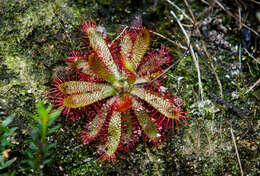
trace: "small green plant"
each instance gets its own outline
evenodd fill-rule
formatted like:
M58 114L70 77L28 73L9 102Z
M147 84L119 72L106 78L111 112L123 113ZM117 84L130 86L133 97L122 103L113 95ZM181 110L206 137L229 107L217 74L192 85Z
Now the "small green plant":
M51 113L52 107L48 105L48 108L45 108L42 102L38 102L37 108L38 116L34 115L30 116L37 122L32 124L31 125L31 130L30 134L31 138L27 142L29 145L29 149L28 149L24 152L27 156L29 158L25 160L22 162L28 163L31 168L32 168L34 172L38 173L43 176L43 169L45 165L51 161L51 155L52 153L51 148L53 148L56 144L57 143L52 143L48 144L47 137L57 130L60 126L59 125L53 126L54 121L59 117L61 110L58 110Z
M8 160L9 156L9 154L8 154L11 150L12 144L10 141L10 137L14 132L16 129L15 127L11 128L8 127L8 126L12 121L14 119L15 115L13 114L5 119L0 125L0 142L1 140L0 148L1 152L0 159L0 170L2 170L10 166L16 159L17 158L15 158ZM11 175L14 175L14 172L12 172Z

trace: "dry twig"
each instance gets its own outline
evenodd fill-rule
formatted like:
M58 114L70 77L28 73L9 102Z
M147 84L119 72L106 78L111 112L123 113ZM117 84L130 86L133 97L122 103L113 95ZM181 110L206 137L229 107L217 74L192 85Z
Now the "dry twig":
M189 49L191 53L192 58L196 68L197 72L199 85L200 95L201 100L203 101L203 90L202 86L201 77L199 65L199 62L197 58L193 49L193 47L194 46L190 45ZM190 43L191 42L189 37L186 31L179 20L175 13L172 11L170 12L176 20L182 31L186 39L187 47Z
M223 94L222 85L220 80L215 70L214 64L212 62L212 58L210 54L207 49L207 47L203 39L201 39L202 47L202 48L206 55L209 60L211 61L210 64L212 70L214 75L215 75L220 91L221 96L223 99ZM187 0L184 0L186 6L189 12L192 17L194 26L196 27L196 31L198 35L202 38L202 37L201 33L199 29L197 20L194 15ZM213 8L213 7L215 3L215 0L213 0L214 2L210 3L213 4L213 5L210 6Z
M175 45L176 45L181 48L187 50L187 47L184 46L179 43L168 38L159 33L153 31L149 31L152 33L162 38L167 40Z
M222 98L218 97L215 95L209 92L208 93L208 94L214 102L225 106L229 108L234 112L241 118L244 118L247 122L249 131L253 132L254 131L253 126L250 121L248 117L248 116L245 115L242 110L238 108L238 107Z
M237 158L240 170L241 174L241 176L243 176L244 175L241 163L238 151L235 139L235 136L234 136L231 124L230 125L230 131L232 138L233 143L234 145Z
M250 1L255 3L259 5L260 5L260 2L258 2L254 0L250 0Z
M121 37L121 36L125 31L128 27L129 26L125 26L121 33L112 41L112 43Z
M259 64L260 64L260 59L256 59L248 50L244 48L244 50L248 55L250 57L253 59L254 59L255 62Z
M249 88L246 92L245 94L249 93L250 91L254 89L254 87L256 87L260 82L260 77L253 85L249 87Z
M218 0L215 0L216 4L222 9L229 15L234 18L237 18L237 16L232 14L230 11L225 8L224 7ZM245 24L241 22L242 26L246 28L252 32L256 35L259 36L258 32L257 32Z
M173 2L169 0L166 0L167 2L173 6L179 11L183 14L183 16L189 20L189 21L193 23L192 19L184 12L186 11L184 11L180 8Z

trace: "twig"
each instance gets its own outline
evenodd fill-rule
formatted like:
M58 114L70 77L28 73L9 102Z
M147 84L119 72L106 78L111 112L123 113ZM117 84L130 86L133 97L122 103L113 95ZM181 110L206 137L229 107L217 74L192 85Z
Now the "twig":
M120 37L128 27L129 26L125 26L121 33L112 41L112 43L116 40L120 38Z
M260 2L258 2L254 0L250 0L250 1L255 3L259 5L260 5Z
M190 14L191 15L194 22L192 23L195 25L197 34L202 38L202 36L198 26L197 20L194 15L187 0L184 0L186 6ZM223 94L222 85L220 80L215 70L215 68L212 62L210 64L210 65L214 75L215 75L220 91L221 96L223 99ZM207 57L210 61L212 61L212 58L208 51L205 43L203 39L202 40L201 38L202 48L204 51ZM212 4L211 2L211 4L212 9L215 3L215 0Z
M240 43L238 52L239 64L239 69L241 72L242 64L242 57L241 52L242 48L241 50L241 45Z
M184 0L185 6L187 7L189 12L191 16L193 21L192 21L194 25L195 23L193 22L196 22L196 19L190 7L189 6L188 2L186 1L188 0Z
M232 138L233 143L234 145L237 158L240 170L241 174L241 176L243 176L244 175L241 163L238 151L235 139L235 136L234 136L231 124L230 125L230 131Z
M247 122L249 130L249 131L253 132L251 131L254 131L253 127L247 116L242 112L243 111L238 108L238 107L227 101L222 98L218 97L215 95L209 92L208 93L208 94L212 100L216 103L223 105L224 105L229 108L234 112L241 118L244 118Z
M237 16L232 14L231 12L224 8L224 6L217 0L215 0L216 4L222 9L229 15L233 17L233 18L237 18ZM257 32L245 24L243 23L242 22L242 26L246 28L252 32L256 35L259 36L258 32Z
M213 74L214 74L218 84L220 91L221 98L225 97L223 95L223 91L222 84L218 76L218 75L215 70L214 64L211 62L210 63L211 68L213 72ZM202 47L208 58L212 61L212 60L211 56L207 50L207 48L203 40L202 41Z
M193 61L197 70L198 80L199 84L200 96L202 102L203 100L203 90L202 85L200 72L198 59L197 58L195 55L192 45L189 46L191 47L189 47ZM186 40L187 45L189 45L191 41L190 40L188 35L181 23L176 15L173 11L171 11L169 12L173 15L181 29L186 39Z
M187 49L188 48L184 46L179 43L168 38L159 33L153 31L149 31L152 33L162 38L167 40L175 45L176 45L181 48L183 49Z
M204 3L207 5L209 5L209 3L207 1L203 0L200 1Z
M260 62L260 60L255 58L248 50L244 48L244 50L248 55L250 57L255 60L255 62L259 64Z
M237 18L237 16L233 15L230 11L226 10L224 6L217 0L214 0L217 5L229 15L234 18ZM258 33L259 32L257 32L248 26L246 24L242 23L242 26L246 28L255 34L255 35L260 36ZM202 0L200 1L204 3L208 5L210 4L204 0ZM257 3L259 3L253 0L250 1Z
M250 91L254 89L254 87L256 87L260 82L260 77L253 85L249 87L249 88L246 92L245 94L249 93Z
M185 18L186 18L191 22L193 23L192 19L185 13L185 11L180 8L174 3L169 0L166 0L166 1L178 10L183 14Z
M215 68L213 64L214 63L210 63L213 73L214 74L218 84L220 90L220 94L221 98L224 98L223 93L222 83L221 82L219 78L217 72L216 74Z
M241 12L241 8L239 6L238 10L239 22L239 30L243 29L242 28L242 23Z

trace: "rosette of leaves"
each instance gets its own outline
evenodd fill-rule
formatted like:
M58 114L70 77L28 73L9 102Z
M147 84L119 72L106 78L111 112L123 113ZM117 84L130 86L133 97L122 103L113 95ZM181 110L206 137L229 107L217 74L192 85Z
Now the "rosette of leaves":
M162 65L170 63L170 58L169 51L163 47L155 52L151 48L149 51L149 46L151 39L151 32L147 29L143 27L129 27L120 34L119 38L112 42L108 41L105 35L98 29L101 29L91 22L83 25L82 31L84 34L83 38L87 44L87 50L78 52L73 51L72 56L67 58L68 66L67 73L63 76L58 76L53 85L54 86L49 92L52 101L56 106L64 108L63 114L74 121L85 114L87 117L87 122L82 133L83 144L89 143L95 140L100 140L99 151L102 160L114 160L118 151L123 151L128 152L141 135L145 140L152 141L155 145L160 141L165 130L170 126L178 125L179 121L186 118L180 104L176 103L175 99L159 81L154 81L154 79L163 72Z

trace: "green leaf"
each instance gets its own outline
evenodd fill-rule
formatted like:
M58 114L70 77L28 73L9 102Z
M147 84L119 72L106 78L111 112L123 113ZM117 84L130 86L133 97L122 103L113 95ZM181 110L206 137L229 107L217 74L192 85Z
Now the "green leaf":
M85 60L81 58L77 58L76 60L75 58L75 67L81 72L85 74L93 77L99 78L101 78L90 69L90 65L89 65L88 61Z
M88 36L90 44L94 50L98 57L103 63L105 68L118 80L120 79L120 74L116 65L109 49L105 41L102 37L100 33L93 27L89 27L86 32Z
M30 159L33 159L34 157L31 150L27 149L29 150L24 151L23 153L27 155Z
M141 88L134 88L131 92L131 94L136 96L144 100L156 109L165 116L171 119L174 119L179 117L180 115L178 109L174 104L173 101L167 98L160 94L160 92L155 92Z
M149 46L150 40L150 35L148 30L146 29L142 29L138 34L134 43L134 44L132 52L132 57L130 61L132 66L134 67L134 69L135 71L137 67L140 62L143 58L143 57L147 50Z
M56 146L56 143L51 143L53 144L49 144L46 148L46 150L48 150Z
M62 110L63 109L59 109L55 111L49 115L49 119L47 123L47 126L51 126L58 117L59 117Z
M0 166L0 170L1 170L10 166L15 160L13 159L11 160L7 160L9 161L4 162L4 164Z
M157 129L157 128L153 123L151 119L147 113L146 114L145 109L136 99L133 104L134 109L136 116L138 120L138 122L142 128L144 132L151 140L156 141L160 138L161 135Z
M12 116L7 117L7 119L6 119L2 122L2 126L5 127L6 127L11 123L15 116L15 114L10 115Z
M106 84L98 83L82 81L68 81L59 85L59 90L65 94L74 94L87 93L95 91L99 91L108 87L110 85Z
M35 150L39 149L34 142L30 142L29 145L31 149Z
M116 93L114 89L112 87L108 86L102 89L102 90L89 93L76 94L68 96L69 97L64 98L63 103L63 104L65 107L74 108L78 108L86 106L96 102L113 95Z
M37 107L38 115L39 113L40 117L47 117L48 115L48 111L46 110L42 101L40 101L39 103L38 101Z
M109 158L113 158L118 147L120 142L121 132L121 113L119 112L113 112L112 116L109 123L108 132L106 141L105 146L105 153Z
M61 127L59 126L61 125L57 125L53 127L49 129L48 128L47 135L53 134L52 133L54 132Z
M15 171L12 171L10 175L11 176L15 176Z
M43 125L41 119L42 118L35 115L31 114L28 116L30 117L37 121L40 126L42 126ZM36 128L37 128L37 127L36 126Z
M47 114L49 114L52 108L52 105L49 105L46 110Z
M110 82L110 83L114 83L117 80L119 80L108 70L107 69L104 65L102 61L93 53L94 54L89 55L88 61L91 69L95 73L104 79Z
M44 160L42 164L45 165L51 161L51 159L46 159L48 160Z

